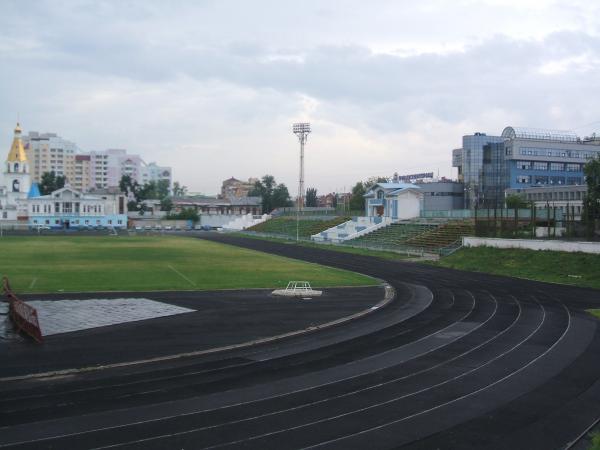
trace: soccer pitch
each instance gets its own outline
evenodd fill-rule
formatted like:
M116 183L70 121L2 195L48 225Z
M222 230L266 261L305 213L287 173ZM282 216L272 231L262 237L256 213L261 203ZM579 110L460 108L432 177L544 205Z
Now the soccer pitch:
M7 275L16 293L39 292L143 291L164 290L203 290L283 287L291 280L309 280L314 287L374 285L378 282L369 277L354 273L212 242L186 237L143 237L139 236L127 237L35 236L27 237L9 236L0 239L0 276Z

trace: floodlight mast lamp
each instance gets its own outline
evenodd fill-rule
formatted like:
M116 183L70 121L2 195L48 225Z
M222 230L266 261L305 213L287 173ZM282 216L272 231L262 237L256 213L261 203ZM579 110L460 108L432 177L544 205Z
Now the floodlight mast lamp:
M293 123L293 132L298 137L300 144L300 158L299 181L297 203L297 242L299 239L299 220L300 210L303 209L304 203L304 147L307 141L308 135L311 131L310 127L310 123Z
M299 180L299 184L298 197L297 201L299 209L302 209L304 205L304 147L307 141L308 135L311 131L310 127L310 123L295 123L293 126L293 131L297 136L299 140L300 144L300 159Z

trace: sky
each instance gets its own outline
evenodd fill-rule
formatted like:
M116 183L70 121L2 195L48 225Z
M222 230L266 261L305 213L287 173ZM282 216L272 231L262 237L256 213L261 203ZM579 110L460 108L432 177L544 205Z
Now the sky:
M316 187L319 193L348 191L353 184L370 177L433 171L441 176L456 177L456 169L451 168L451 149L461 147L462 136L478 131L497 136L506 125L572 130L583 136L600 131L600 20L600 2L585 0L551 1L519 0L416 0L306 0L298 3L285 0L106 1L4 0L0 1L0 144L8 151L17 117L25 131L53 132L77 144L83 151L124 148L148 161L173 167L173 177L191 191L215 195L224 179L234 176L240 180L270 174L296 194L298 182L299 144L291 129L293 122L308 121L312 127L305 153L305 187Z

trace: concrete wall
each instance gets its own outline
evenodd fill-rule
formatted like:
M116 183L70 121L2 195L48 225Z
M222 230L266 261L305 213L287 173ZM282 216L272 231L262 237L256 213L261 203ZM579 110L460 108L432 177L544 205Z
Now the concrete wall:
M227 214L200 214L200 222L196 225L203 226L209 226L215 228L221 227L231 222L236 219L243 217L243 215Z
M444 182L432 182L430 183L426 183L418 184L424 195L423 208L424 211L437 211L458 209L462 209L464 204L464 183Z
M463 237L463 246L468 247L474 247L485 246L499 248L519 248L537 250L546 250L572 252L582 252L587 253L600 254L600 242L574 242L551 240L538 240L516 239L485 238L471 237Z
M164 229L166 226L170 226L174 228L179 226L181 229L185 229L189 226L193 226L192 225L191 221L185 220L172 220L150 219L146 219L142 220L138 219L130 219L132 227L144 227L148 226L153 227L159 226Z

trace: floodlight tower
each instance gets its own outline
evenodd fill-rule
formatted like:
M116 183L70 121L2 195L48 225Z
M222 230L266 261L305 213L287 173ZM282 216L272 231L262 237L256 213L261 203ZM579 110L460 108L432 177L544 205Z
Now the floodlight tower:
M303 209L304 203L304 147L307 141L308 135L311 131L310 127L310 123L293 123L293 133L297 135L300 143L300 158L299 181L297 204L297 242L299 239L299 220L300 210Z
M308 135L311 132L310 127L310 123L294 123L293 126L293 133L296 134L300 142L300 161L299 182L298 201L299 209L303 209L304 197L304 147L307 141Z

